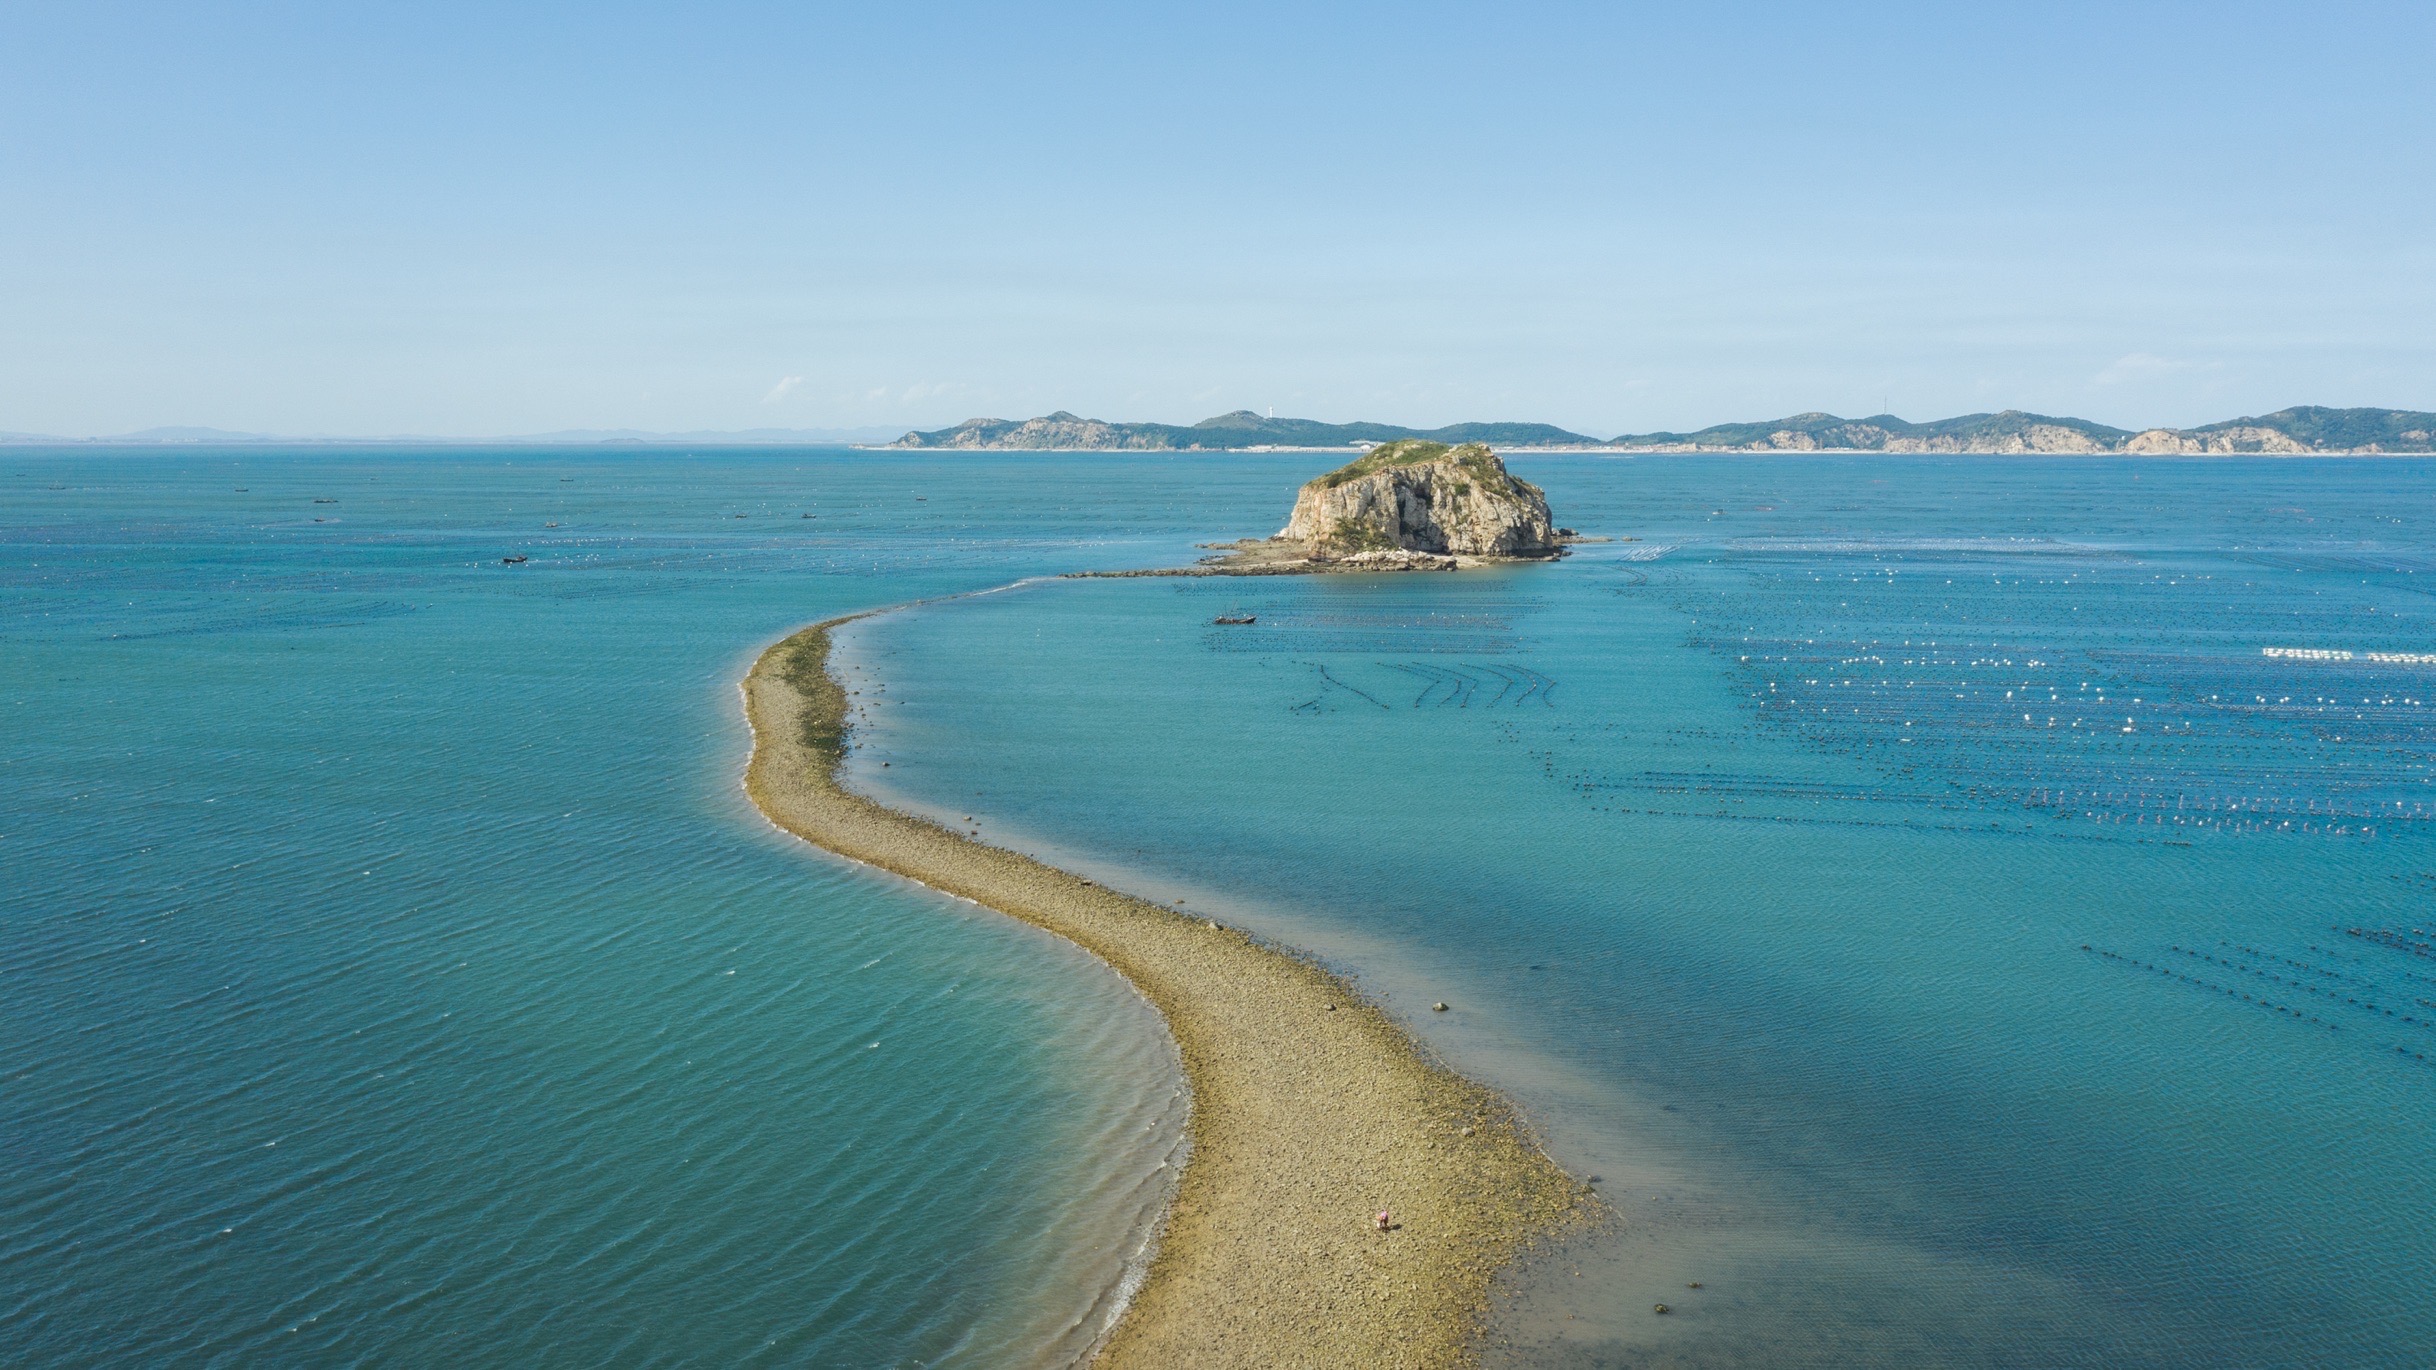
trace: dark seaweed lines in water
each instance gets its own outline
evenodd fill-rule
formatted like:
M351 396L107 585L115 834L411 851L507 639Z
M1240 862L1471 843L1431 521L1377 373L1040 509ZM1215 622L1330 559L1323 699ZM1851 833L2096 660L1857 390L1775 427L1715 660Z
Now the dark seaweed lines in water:
M1401 663L1378 663L1387 669L1400 672L1425 682L1412 707L1421 708L1442 686L1447 692L1436 700L1437 707L1469 708L1480 690L1493 681L1500 688L1482 703L1489 708L1505 702L1517 707L1536 699L1546 707L1555 707L1550 696L1557 683L1552 677L1526 667L1485 664L1456 668L1417 662Z
M1558 682L1542 672L1521 666L1470 664L1453 667L1416 662L1402 663L1378 662L1377 666L1424 682L1410 707L1521 707L1535 702L1545 707L1555 708L1551 696ZM1333 673L1325 663L1304 661L1296 663L1313 669L1320 689L1313 697L1290 707L1294 713L1317 713L1325 711L1333 694L1349 695L1384 711L1391 707L1379 697Z
M1291 707L1293 712L1319 713L1331 690L1340 691L1353 695L1382 710L1386 710L1389 706L1361 689L1345 682L1331 673L1324 663L1305 662L1315 669L1321 685L1320 693L1311 699Z

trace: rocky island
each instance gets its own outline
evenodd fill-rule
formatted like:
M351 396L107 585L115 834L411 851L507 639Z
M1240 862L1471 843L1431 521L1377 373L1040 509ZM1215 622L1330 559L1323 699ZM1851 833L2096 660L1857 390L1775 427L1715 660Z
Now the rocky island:
M1500 458L1482 444L1445 445L1423 440L1401 440L1380 445L1365 456L1302 486L1291 518L1277 538L1305 543L1316 556L1353 556L1388 551L1479 557L1548 557L1562 554L1543 491L1510 475Z
M1501 459L1483 443L1448 445L1419 438L1382 443L1359 459L1302 485L1287 525L1276 536L1209 545L1221 553L1189 568L1090 574L1139 575L1255 575L1455 569L1488 563L1559 558L1579 535L1554 526L1544 492L1508 472Z

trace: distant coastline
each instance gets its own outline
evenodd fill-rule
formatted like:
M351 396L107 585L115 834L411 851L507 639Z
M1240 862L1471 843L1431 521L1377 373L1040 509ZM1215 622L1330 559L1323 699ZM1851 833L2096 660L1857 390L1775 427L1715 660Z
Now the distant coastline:
M1540 423L1466 423L1425 430L1378 423L1330 424L1237 411L1187 426L1088 419L1063 411L1029 420L972 419L948 429L908 433L887 446L896 449L1126 451L1329 449L1417 439L1448 444L1481 443L1503 450L1571 450L1721 452L1836 452L2039 454L2218 455L2400 454L2436 452L2436 413L2387 409L2336 409L2302 406L2188 429L2158 427L2135 431L2079 419L2008 410L1915 424L1888 414L1853 420L1815 411L1767 421L1721 424L1690 432L1626 434L1604 440Z
M1472 1362L1494 1275L1541 1237L1601 1211L1597 1198L1546 1158L1505 1100L1433 1062L1398 1024L1332 973L1218 924L1160 907L856 795L837 782L851 727L852 702L828 669L831 633L861 614L810 626L766 649L741 685L754 743L744 783L753 801L777 826L831 852L960 895L1078 943L1128 978L1163 1015L1177 1043L1192 1096L1190 1151L1151 1268L1094 1362L1116 1367L1457 1366ZM1396 1230L1375 1231L1372 1215L1391 1212Z
M1858 419L1814 411L1770 420L1716 424L1696 431L1629 433L1603 439L1538 422L1467 422L1426 429L1371 422L1331 423L1237 411L1188 425L1091 419L1061 411L1029 420L971 419L948 428L907 432L881 427L670 432L592 429L503 436L290 436L201 428L159 428L97 438L0 431L0 446L131 448L248 446L618 448L850 446L872 451L1189 452L1340 452L1403 439L1489 446L1498 451L1700 453L1839 453L2196 456L2436 455L2436 411L2298 406L2189 428L2126 429L2079 418L2009 410L1915 423L1887 413Z

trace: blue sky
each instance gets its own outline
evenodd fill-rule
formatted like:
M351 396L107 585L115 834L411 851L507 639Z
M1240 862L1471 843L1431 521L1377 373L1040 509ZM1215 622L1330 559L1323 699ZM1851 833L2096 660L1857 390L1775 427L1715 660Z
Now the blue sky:
M1338 420L1542 419L1601 434L1812 410L1930 417L2012 405L2133 425L2200 422L2302 402L2436 408L2436 101L2430 100L2436 5L1158 5L125 5L17 0L0 23L0 429L84 435L179 423L276 432L487 434L557 429L915 426L1053 410L1184 422L1240 406Z

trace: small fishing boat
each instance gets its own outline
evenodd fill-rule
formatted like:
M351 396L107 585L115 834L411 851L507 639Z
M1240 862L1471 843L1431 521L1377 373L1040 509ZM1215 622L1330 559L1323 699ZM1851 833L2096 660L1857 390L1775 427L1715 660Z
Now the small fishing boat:
M1256 623L1256 615L1222 615L1215 618L1213 622L1218 625L1250 625Z
M519 554L501 558L501 564L516 565L525 563L530 559L525 555Z

